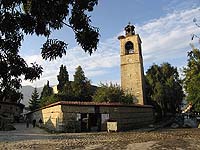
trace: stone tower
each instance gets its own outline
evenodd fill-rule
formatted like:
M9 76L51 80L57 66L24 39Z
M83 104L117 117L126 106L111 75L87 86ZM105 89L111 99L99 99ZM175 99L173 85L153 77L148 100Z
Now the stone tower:
M141 40L138 34L135 34L134 28L136 28L134 26L129 24L125 28L125 36L119 36L118 38L120 41L120 49L121 69L121 84L122 88L125 92L130 94L134 96L134 100L133 101L139 104L143 105L145 104L144 85L144 79L143 62L141 46Z

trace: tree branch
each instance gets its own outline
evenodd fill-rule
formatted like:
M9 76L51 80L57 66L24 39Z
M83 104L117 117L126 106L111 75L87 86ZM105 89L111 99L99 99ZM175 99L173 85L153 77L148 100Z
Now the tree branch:
M62 21L63 24L69 27L75 32L77 33L77 31L72 28L74 27Z
M73 29L74 28L70 25L62 21L63 24Z

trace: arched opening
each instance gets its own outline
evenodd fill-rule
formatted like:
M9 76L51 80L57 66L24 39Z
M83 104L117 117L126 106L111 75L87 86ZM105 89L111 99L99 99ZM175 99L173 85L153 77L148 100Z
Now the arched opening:
M134 45L131 41L127 41L129 42L126 42L125 47L125 54L133 54L134 52Z

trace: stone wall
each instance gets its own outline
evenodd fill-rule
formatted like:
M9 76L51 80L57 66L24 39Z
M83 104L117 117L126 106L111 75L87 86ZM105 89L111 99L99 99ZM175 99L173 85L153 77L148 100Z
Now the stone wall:
M42 126L47 129L51 131L58 131L58 132L63 130L62 127L63 118L63 114L61 110L61 105L54 105L41 109L38 110L28 114L27 115L31 123L32 122L34 118L36 120L36 124L39 125L39 120L41 119L43 123L43 125Z
M84 114L95 113L94 108L94 106L90 106L74 105L62 105L63 119L63 128L65 132L81 132L81 121L80 123L81 116L79 115Z
M118 126L118 130L124 131L127 130L144 127L154 122L153 113L153 109L150 107L144 107L140 106L142 107L100 107L100 112L105 113L109 113L109 116L111 120L113 120L117 121ZM104 126L101 128L105 128L105 124Z
M138 34L132 34L134 35L129 35L125 37L124 36L120 36L119 41L120 39L120 51L121 71L121 86L124 91L129 94L133 95L135 99L134 100L134 104L135 102L142 105L145 104L145 100L144 85L144 80L143 63L141 45L141 40ZM125 44L126 46L127 42L131 42L133 45L133 53L127 54L127 50Z
M81 132L82 128L81 123L82 123L84 119L89 122L88 120L92 121L89 119L91 114L99 114L100 118L100 123L101 131L105 131L107 129L106 126L107 121L110 120L117 121L118 129L119 131L123 131L142 127L151 124L153 121L153 111L152 107L148 106L130 105L131 106L125 105L109 105L108 103L104 105L103 103L84 103L84 102L77 104L73 102L74 103L71 103L59 102L44 108L28 114L28 116L31 120L36 119L36 121L37 125L40 118L43 122L43 126L49 130L51 130L61 132ZM84 118L80 116L84 115L89 117L83 119ZM107 116L104 119L103 116Z

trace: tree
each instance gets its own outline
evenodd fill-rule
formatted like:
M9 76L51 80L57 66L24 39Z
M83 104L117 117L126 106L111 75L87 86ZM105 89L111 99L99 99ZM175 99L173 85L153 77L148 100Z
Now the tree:
M191 50L188 54L188 61L187 66L183 69L184 75L184 87L187 94L187 100L188 102L193 104L194 110L199 112L200 110L200 76L200 53L199 49L192 47L192 52Z
M61 101L60 97L57 96L59 95L53 94L52 95L44 97L43 96L41 100L40 98L40 107L43 107L51 104L56 102Z
M49 82L48 80L46 86L45 84L41 93L41 98L40 99L44 98L45 97L51 96L53 94L53 90L52 87L49 86Z
M81 67L82 66L78 66L76 69L76 71L74 77L74 82L72 84L73 91L75 96L77 99L77 100L84 101L91 101L92 99L92 87L90 81L85 77L84 72Z
M97 45L99 41L99 33L98 28L94 27L90 25L91 21L87 13L93 11L94 6L98 4L98 0L49 0L41 1L43 0L1 0L0 5L0 66L1 70L0 75L0 93L3 101L7 101L10 97L7 91L13 91L14 95L18 94L17 98L13 100L17 101L21 97L19 92L17 92L21 85L21 81L20 77L23 76L25 80L34 80L40 77L42 71L42 67L36 63L32 63L30 67L25 61L19 54L20 48L25 35L32 35L43 36L47 38L41 49L41 54L44 59L56 59L57 57L61 57L66 54L67 44L63 41L56 39L51 39L49 38L53 30L59 30L66 26L70 28L74 31L76 40L79 45L83 48L85 52L89 52L90 54L97 49Z
M56 102L56 99L54 99L53 88L49 86L49 82L48 80L46 86L45 84L41 93L40 102L40 106L42 106L40 107L45 106L54 102Z
M180 104L184 95L183 92L181 84L181 80L179 79L179 75L177 69L169 64L170 63L164 63L159 66L155 64L150 67L151 68L147 70L146 75L146 80L147 84L146 93L148 102L150 103L153 101L157 102L161 109L164 116L167 114L165 113L172 113L174 114L179 107Z
M31 99L29 101L29 107L31 111L32 111L39 108L40 107L39 103L40 105L39 95L37 91L37 88L34 88L34 90L31 96Z
M70 84L69 81L69 75L67 71L66 66L61 65L60 69L59 74L57 77L59 84L58 82L57 88L59 92L60 93L64 92L63 89L64 91L64 87L69 85Z
M59 74L57 77L57 78L59 82L57 86L58 90L58 96L57 94L58 99L69 101L71 101L75 100L75 98L72 88L71 82L69 80L69 75L67 71L66 66L61 65L60 69Z
M115 102L126 103L128 104L133 103L133 99L135 98L129 94L125 94L123 90L121 89L119 85L110 83L110 85L106 84L102 84L102 82L99 88L98 88L93 97L93 100L97 102L108 102L110 103Z

